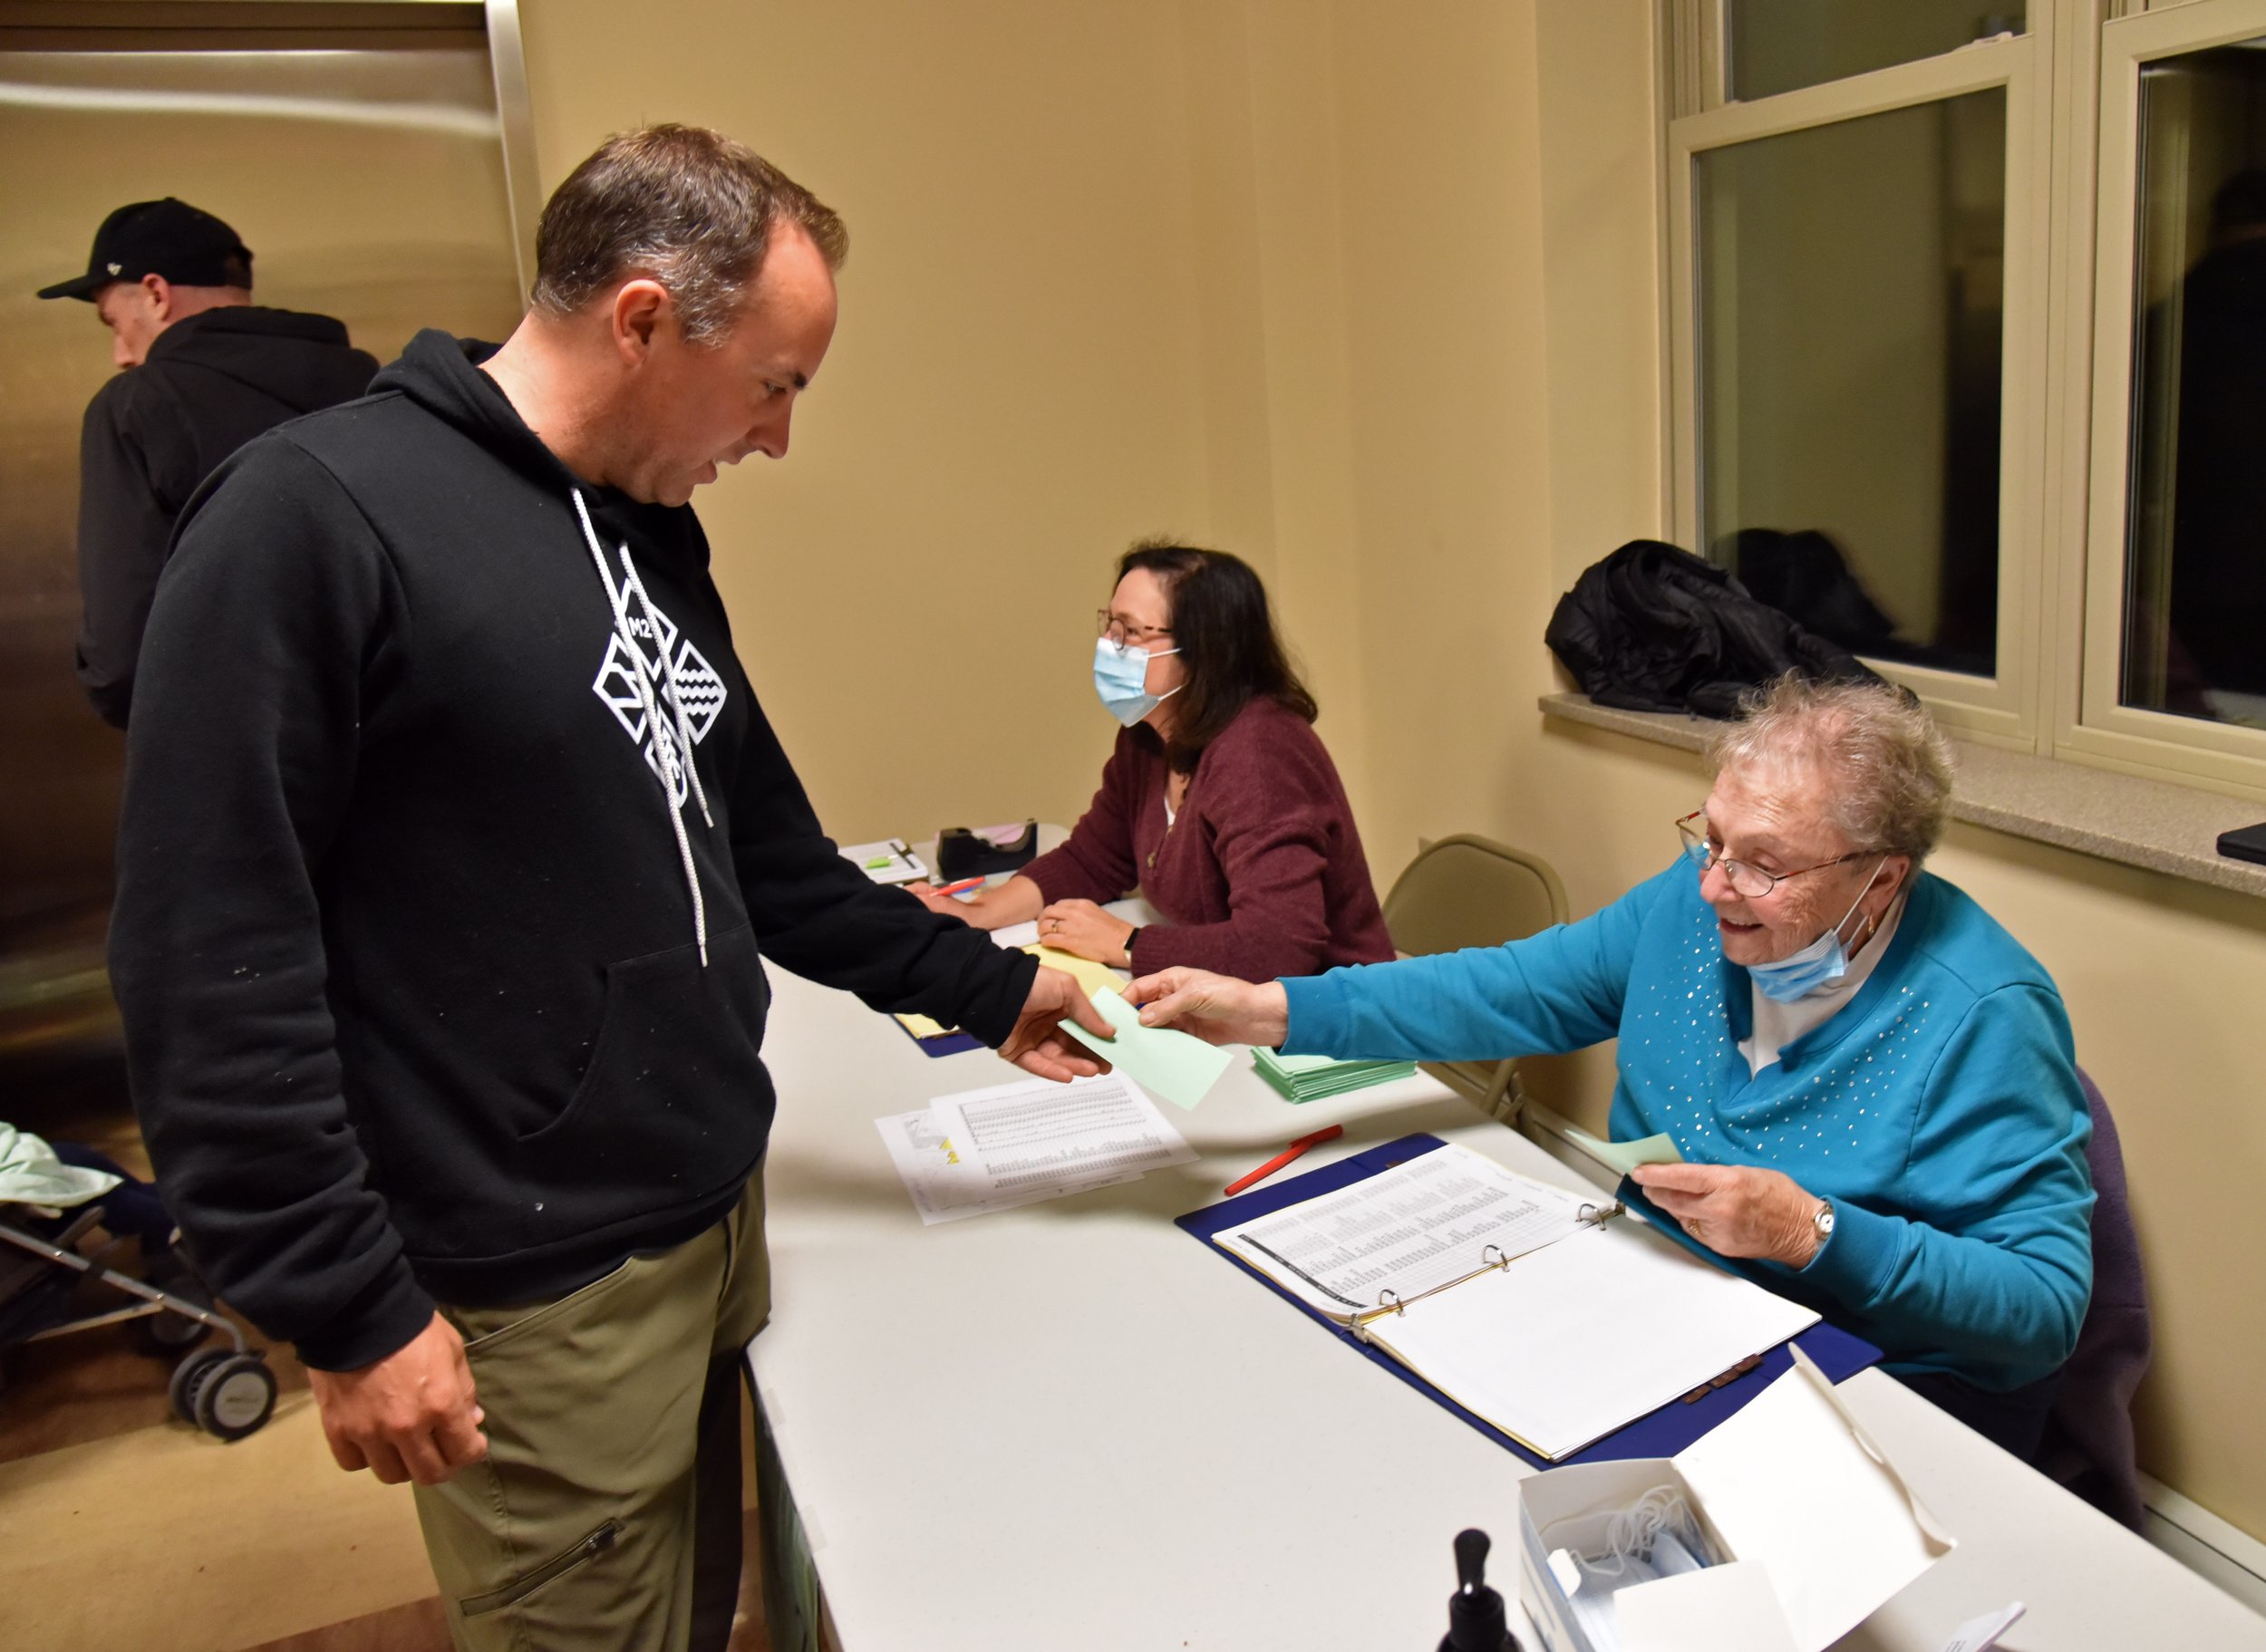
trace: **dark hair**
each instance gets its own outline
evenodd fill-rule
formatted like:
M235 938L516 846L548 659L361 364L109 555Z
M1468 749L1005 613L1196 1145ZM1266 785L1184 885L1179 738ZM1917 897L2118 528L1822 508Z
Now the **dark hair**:
M1170 631L1187 678L1176 698L1175 733L1165 752L1171 768L1192 772L1206 746L1219 736L1254 696L1273 699L1311 723L1317 717L1317 702L1293 670L1274 625L1264 585L1252 567L1233 555L1157 538L1138 542L1118 559L1117 580L1139 568L1159 579L1170 609ZM1157 739L1152 728L1136 726L1136 738Z
M222 285L250 291L253 285L252 270L252 254L240 247L224 256Z
M577 313L633 271L649 275L669 290L685 337L692 342L721 342L747 288L759 277L773 226L789 221L807 232L830 268L838 270L847 253L847 231L839 217L796 182L741 143L710 130L663 123L614 137L579 165L550 198L541 216L537 237L537 271L531 296L535 308L557 316Z

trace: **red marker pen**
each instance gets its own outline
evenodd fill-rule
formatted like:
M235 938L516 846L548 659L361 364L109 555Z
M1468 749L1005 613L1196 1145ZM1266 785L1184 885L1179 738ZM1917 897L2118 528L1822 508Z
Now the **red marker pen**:
M1229 1183L1224 1191L1226 1195L1236 1194L1286 1166L1312 1146L1339 1138L1344 1133L1341 1125L1332 1125L1293 1142L1286 1150L1253 1171Z

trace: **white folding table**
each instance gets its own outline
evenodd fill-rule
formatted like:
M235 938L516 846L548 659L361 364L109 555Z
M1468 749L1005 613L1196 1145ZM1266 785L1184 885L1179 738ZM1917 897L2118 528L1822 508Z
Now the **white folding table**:
M767 1435L845 1652L1428 1652L1444 1634L1456 1531L1477 1524L1496 1540L1491 1580L1516 1601L1519 1459L1352 1351L1172 1223L1298 1135L1337 1122L1345 1136L1299 1161L1300 1171L1417 1131L1444 1136L1545 1182L1586 1185L1549 1155L1428 1076L1304 1106L1284 1103L1240 1058L1196 1113L1163 1108L1202 1156L1128 1184L925 1229L892 1168L873 1120L1020 1076L986 1050L930 1059L895 1024L850 998L778 971L766 1052L780 1094L766 1174L775 1313L749 1354ZM2004 1643L2012 1648L2266 1647L2266 1621L1886 1377L1868 1370L1842 1386L1852 1406L1960 1544L1840 1645L1891 1652L1938 1652L1961 1621L2019 1598L2029 1611Z

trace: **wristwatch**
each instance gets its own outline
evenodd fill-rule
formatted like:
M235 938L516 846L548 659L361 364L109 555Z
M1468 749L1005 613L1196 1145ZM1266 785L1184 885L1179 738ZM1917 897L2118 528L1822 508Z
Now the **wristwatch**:
M1830 1239L1835 1227L1835 1212L1831 1202L1821 1198L1813 1217L1813 1226L1821 1249Z
M1133 949L1138 936L1142 932L1141 927L1136 926L1130 930L1123 943L1123 948L1127 961L1126 966L1129 971L1132 967L1132 960Z

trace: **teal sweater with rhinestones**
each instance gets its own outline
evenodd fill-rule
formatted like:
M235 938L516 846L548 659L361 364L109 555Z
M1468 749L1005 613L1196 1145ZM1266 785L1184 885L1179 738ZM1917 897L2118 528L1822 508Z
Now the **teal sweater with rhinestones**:
M1290 1001L1286 1053L1471 1060L1575 1049L1618 1037L1618 1079L1610 1119L1616 1140L1667 1132L1689 1161L1771 1166L1836 1207L1836 1230L1806 1268L1715 1257L1662 1215L1657 1224L1694 1251L1817 1311L1883 1348L1891 1371L1944 1371L1991 1390L2009 1389L2052 1373L2073 1350L2091 1289L2089 1125L2061 998L2043 968L1969 897L1939 877L1922 875L1883 958L1846 1005L1753 1077L1737 1044L1751 1031L1750 977L1722 958L1713 913L1700 896L1697 870L1682 860L1593 915L1506 946L1352 968L1283 982ZM1622 1196L1645 1204L1633 1183Z

